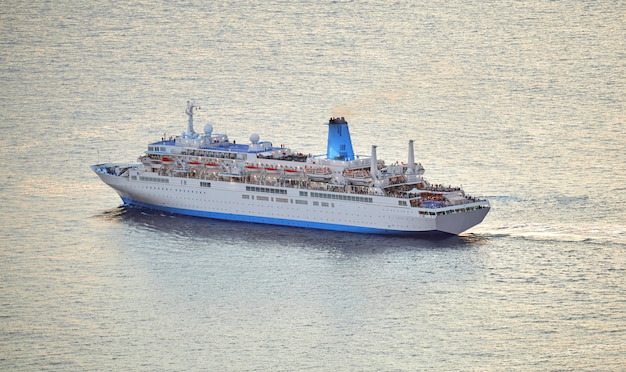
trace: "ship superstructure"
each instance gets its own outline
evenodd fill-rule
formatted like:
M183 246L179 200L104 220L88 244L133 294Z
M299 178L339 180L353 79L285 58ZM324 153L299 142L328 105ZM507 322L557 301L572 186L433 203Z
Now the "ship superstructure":
M438 232L450 234L458 234L480 223L491 208L487 200L469 196L459 187L446 187L431 184L423 177L424 168L414 160L414 140L409 141L407 162L387 165L376 157L376 146L372 146L370 155L354 155L347 121L341 117L328 120L328 138L326 155L313 155L296 152L282 145L277 147L253 133L246 144L230 141L227 135L213 133L213 125L207 124L201 134L194 130L194 117L197 107L189 101L186 111L188 118L187 130L178 136L150 143L144 155L135 164L103 163L90 167L100 178L117 192L125 204L134 205L180 214L228 220L364 233L389 234L413 234Z

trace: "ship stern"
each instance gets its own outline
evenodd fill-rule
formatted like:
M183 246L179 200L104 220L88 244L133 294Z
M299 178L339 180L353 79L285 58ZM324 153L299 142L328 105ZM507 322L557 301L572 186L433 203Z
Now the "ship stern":
M436 230L439 231L450 234L457 235L481 223L489 212L491 206L487 205L481 205L480 208L462 212L456 213L441 214L436 217Z

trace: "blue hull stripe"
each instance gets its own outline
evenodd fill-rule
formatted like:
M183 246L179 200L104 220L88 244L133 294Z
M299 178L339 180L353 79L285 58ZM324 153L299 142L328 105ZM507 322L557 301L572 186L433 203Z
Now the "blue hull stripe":
M435 230L423 231L410 231L385 229L346 225L284 219L266 217L203 211L160 206L136 201L131 199L122 197L122 201L126 204L164 211L170 213L223 220L249 222L256 223L277 225L298 227L327 230L350 232L358 233L375 234L402 235L418 235L441 234L448 235L447 233Z

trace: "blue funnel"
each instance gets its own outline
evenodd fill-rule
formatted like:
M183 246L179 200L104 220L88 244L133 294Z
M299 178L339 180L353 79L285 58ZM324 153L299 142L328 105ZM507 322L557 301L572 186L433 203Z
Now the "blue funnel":
M339 118L331 118L328 124L328 128L327 159L334 160L354 160L354 154L347 122L343 117Z

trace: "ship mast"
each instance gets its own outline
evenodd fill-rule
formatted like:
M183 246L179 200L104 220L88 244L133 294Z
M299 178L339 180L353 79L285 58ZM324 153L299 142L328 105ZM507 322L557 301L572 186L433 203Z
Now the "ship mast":
M192 136L196 133L195 132L193 128L193 118L194 112L200 109L200 107L196 107L193 102L189 101L187 101L187 108L185 112L188 116L188 119L187 136Z

